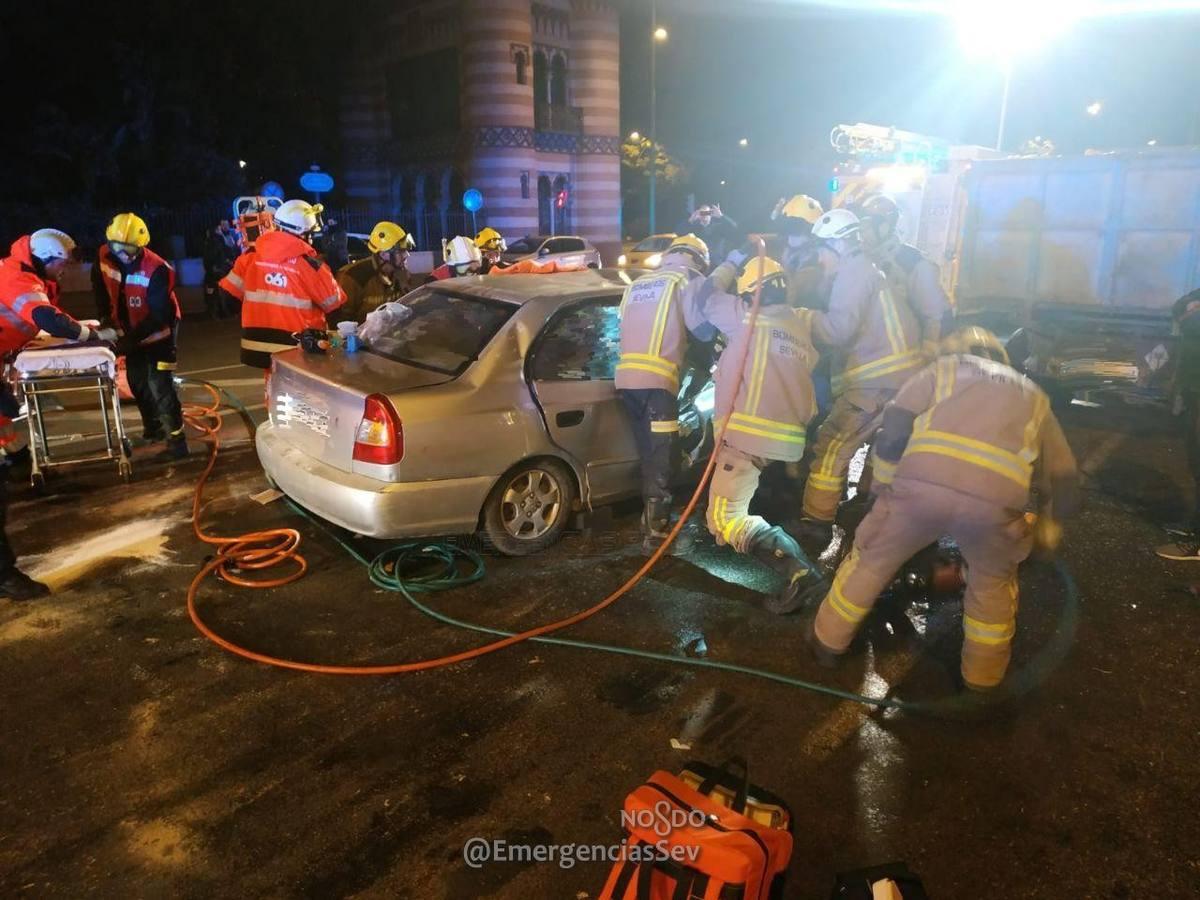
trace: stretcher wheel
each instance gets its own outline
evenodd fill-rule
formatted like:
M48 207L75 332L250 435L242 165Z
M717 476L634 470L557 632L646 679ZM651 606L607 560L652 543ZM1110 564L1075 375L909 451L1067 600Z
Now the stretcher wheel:
M40 472L33 472L30 476L30 482L34 492L43 496L46 492L45 476Z
M129 484L131 482L132 472L132 468L131 464L123 460L119 465L119 473L122 480L125 484Z

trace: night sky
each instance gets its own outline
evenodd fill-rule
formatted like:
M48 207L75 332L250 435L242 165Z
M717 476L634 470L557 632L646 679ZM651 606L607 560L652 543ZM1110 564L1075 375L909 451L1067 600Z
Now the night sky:
M4 232L17 222L13 205L45 203L105 207L181 204L237 192L271 176L293 190L300 171L315 160L336 173L339 151L336 129L341 70L353 34L376 28L384 12L402 0L342 4L297 0L195 0L119 7L77 0L54 5L7 4L0 39L7 74L6 140L0 144L0 162L7 179L0 206ZM672 34L659 56L659 137L691 170L698 200L721 199L728 210L753 218L777 196L799 189L822 193L833 158L827 143L832 125L862 121L888 124L964 142L994 143L1002 79L996 68L964 61L951 22L944 16L861 10L867 3L804 3L797 0L658 0L660 21ZM1064 151L1200 141L1200 12L1087 20L1017 66L1010 109L1009 147L1040 133ZM623 0L622 130L648 132L649 0ZM1099 118L1087 117L1083 107L1096 98L1106 105Z
M658 0L659 22L670 31L669 43L660 46L658 64L659 140L692 165L698 201L726 198L725 208L751 217L774 197L800 188L822 196L834 157L828 143L829 131L835 124L864 122L894 126L959 142L994 146L1003 81L998 68L965 60L952 22L947 16L845 9L886 4L820 4L783 0L751 0L734 4L703 0ZM1047 47L1019 61L1014 69L1006 145L1010 150L1037 134L1052 139L1060 152L1077 153L1089 148L1140 147L1153 138L1161 145L1200 141L1200 12L1123 16L1081 21ZM624 20L622 106L625 130L649 131L649 0L628 0ZM1097 98L1104 102L1104 112L1095 119L1084 108ZM751 140L747 150L736 145L743 135Z

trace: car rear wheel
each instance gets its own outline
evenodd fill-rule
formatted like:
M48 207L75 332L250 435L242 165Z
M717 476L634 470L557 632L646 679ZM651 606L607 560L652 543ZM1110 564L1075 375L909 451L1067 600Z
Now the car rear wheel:
M562 463L552 459L526 461L505 474L494 487L485 502L482 520L484 536L490 545L504 555L523 556L539 552L556 542L564 531L576 498L575 481L569 469Z

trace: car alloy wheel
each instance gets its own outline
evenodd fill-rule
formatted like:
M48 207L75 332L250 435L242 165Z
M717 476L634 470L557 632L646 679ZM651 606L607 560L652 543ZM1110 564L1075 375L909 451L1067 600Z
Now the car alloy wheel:
M551 473L539 468L533 468L518 473L505 488L502 499L501 519L506 532L513 537L522 540L537 540L550 530L558 519L563 500L559 483Z

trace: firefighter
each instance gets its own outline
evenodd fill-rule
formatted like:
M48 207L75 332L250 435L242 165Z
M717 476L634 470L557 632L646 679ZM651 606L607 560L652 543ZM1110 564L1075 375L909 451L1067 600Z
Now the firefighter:
M64 232L54 229L40 229L15 241L8 257L0 260L0 357L10 357L18 352L42 330L54 337L85 342L94 338L111 342L118 338L113 329L93 330L57 309L58 281L75 247L74 241ZM5 455L0 460L0 596L15 601L25 601L49 594L49 587L26 576L16 566L15 556L5 534L9 457ZM6 383L0 383L0 450L14 441L16 434L11 420L18 415L19 404Z
M694 235L686 234L675 238L664 254L661 268L640 277L626 288L620 306L620 355L615 375L615 386L632 422L641 463L643 552L651 556L670 533L671 482L675 439L679 431L678 398L690 333L712 327L693 315L692 295L704 285L710 262L708 246ZM682 532L672 548L678 554L690 550L690 536Z
M256 241L254 248L239 257L232 270L220 283L220 287L242 303L241 361L248 366L269 370L272 354L297 346L299 333L308 329L326 330L326 316L346 303L346 296L328 265L321 260L311 243L320 229L320 207L301 200L288 200L275 211L274 220L278 230L263 232Z
M740 315L729 345L721 356L716 375L716 408L726 428L710 484L707 525L719 544L731 544L739 553L751 555L782 575L785 586L766 601L767 609L784 615L823 595L829 586L790 534L748 511L764 468L773 461L798 462L804 454L807 425L817 409L810 374L818 359L811 340L812 312L794 309L789 303L783 266L770 258L750 258L734 289L742 303L749 303L761 283L760 310L753 330Z
M443 243L444 264L431 272L428 280L433 281L478 274L483 264L483 259L479 248L472 239L464 236L457 236Z
M940 356L909 380L887 407L876 443L878 496L873 507L857 530L854 547L838 570L831 589L817 612L810 638L819 660L831 665L844 653L882 590L914 553L947 533L957 542L967 566L961 673L967 688L984 691L1000 684L1009 663L1018 599L1017 568L1035 543L1056 544L1057 521L1073 515L1077 502L1077 463L1043 391L1009 366L1004 348L992 334L978 327L955 332L942 345ZM1030 503L1031 488L1036 490L1039 509L1034 526L1023 512Z
M482 262L480 274L487 274L493 270L508 268L502 261L501 256L507 249L506 241L498 231L489 227L484 227L475 238L475 243L482 255Z
M1172 317L1175 330L1178 335L1178 355L1174 377L1178 405L1182 414L1185 440L1185 453L1193 484L1193 505L1191 522L1177 530L1177 540L1155 548L1159 557L1174 561L1200 561L1200 289L1196 289L1178 299L1172 307Z
M802 536L811 540L814 548L828 545L837 508L842 498L850 461L875 430L885 405L924 360L920 351L918 322L908 307L895 298L882 274L864 254L859 239L859 220L846 209L835 209L823 215L813 227L813 236L820 241L819 254L831 285L827 309L813 312L813 333L818 342L833 349L832 406L816 437L813 461L804 490Z
M387 302L397 300L410 291L410 274L407 268L408 253L416 247L412 237L397 223L381 221L374 226L366 244L372 255L348 265L337 271L337 280L348 299L340 314L343 319L363 322L370 312Z
M771 215L771 219L776 222L786 242L780 260L787 279L789 305L796 308L808 305L811 297L820 287L820 268L816 264L816 242L812 235L812 227L824 213L821 203L809 195L798 194L788 199L780 199Z
M166 442L164 457L179 459L188 455L182 411L174 380L177 358L177 338L180 310L174 288L175 272L167 262L148 248L150 235L145 222L132 212L116 214L105 230L106 243L99 248L96 265L92 269L92 285L100 322L117 328L121 335L115 350L125 357L128 382L143 422L142 444Z
M901 241L898 232L899 208L892 199L882 194L875 194L863 200L857 211L862 225L861 234L865 251L874 264L884 272L897 299L905 302L920 321L922 350L928 360L936 355L941 336L952 332L955 313L953 302L942 287L939 267L915 247Z

